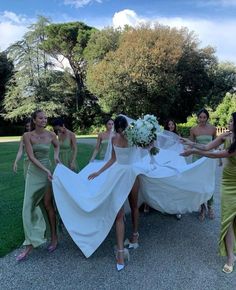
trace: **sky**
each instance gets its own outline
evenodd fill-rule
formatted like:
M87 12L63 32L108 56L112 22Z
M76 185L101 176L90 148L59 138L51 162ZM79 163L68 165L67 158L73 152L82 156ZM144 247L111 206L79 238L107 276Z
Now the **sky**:
M194 31L200 41L200 47L209 46L213 46L216 50L216 55L220 61L228 61L236 63L236 0L0 0L0 51L5 49L14 42L20 40L31 24L37 21L37 16L42 15L47 17L53 22L58 22L80 21L84 22L88 25L101 29L108 26L121 27L126 24L137 26L146 22L151 24L158 23L178 28L187 27L190 31Z

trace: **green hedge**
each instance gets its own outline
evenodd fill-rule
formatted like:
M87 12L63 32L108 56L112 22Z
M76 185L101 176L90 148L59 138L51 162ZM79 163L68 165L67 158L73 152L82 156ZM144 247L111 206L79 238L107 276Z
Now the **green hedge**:
M191 127L184 124L178 124L177 126L177 130L179 134L183 137L189 137L190 133L190 131Z

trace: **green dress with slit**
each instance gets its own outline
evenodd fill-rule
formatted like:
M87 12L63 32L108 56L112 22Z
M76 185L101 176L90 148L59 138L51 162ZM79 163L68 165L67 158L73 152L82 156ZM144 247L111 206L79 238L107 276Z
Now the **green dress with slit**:
M50 234L50 231L48 219L45 207L44 206L43 199L46 191L51 185L48 179L47 173L45 172L29 160L28 167L26 176L25 189L22 217L23 217L23 224L25 236L25 240L23 245L32 245L33 247L37 247L46 242L46 241ZM34 155L46 168L50 169L50 162L49 158L50 144L44 144L33 144L32 146Z
M195 137L195 142L199 144L203 144L205 145L209 143L213 140L213 136L211 135L200 135ZM201 158L202 156L195 154L194 154L192 158L192 162L194 162ZM212 197L208 200L207 204L210 208L213 204L213 194Z
M220 255L225 256L227 255L227 253L224 239L227 233L228 228L233 221L234 233L236 237L236 226L235 222L236 214L236 156L227 158L227 163L224 167L222 176L221 189L221 228L219 244L219 249ZM226 139L225 144L225 149L229 148L230 144L230 140ZM236 239L234 242L234 253L236 253Z
M65 138L64 140L59 140L60 148L59 154L59 158L62 164L69 168L70 168L70 164L73 152L72 150L71 143L69 138ZM78 170L78 165L75 159L75 170L73 171L77 172Z

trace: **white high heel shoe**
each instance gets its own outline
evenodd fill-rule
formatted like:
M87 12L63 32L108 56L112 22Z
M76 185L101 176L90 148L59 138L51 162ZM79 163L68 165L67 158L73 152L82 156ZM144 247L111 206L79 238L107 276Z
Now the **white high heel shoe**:
M137 249L139 246L138 242L139 234L138 232L134 233L133 234L133 238L134 236L137 240L137 241L133 243L132 242L131 243L129 239L126 239L124 243L124 246L128 246L129 249Z
M119 250L120 249L116 250L116 259L118 259L118 257L119 253L123 253L124 257L124 262L125 260L129 261L130 258L128 249L124 248L125 249ZM121 264L117 263L116 265L117 271L120 271L124 269L125 268L125 264Z

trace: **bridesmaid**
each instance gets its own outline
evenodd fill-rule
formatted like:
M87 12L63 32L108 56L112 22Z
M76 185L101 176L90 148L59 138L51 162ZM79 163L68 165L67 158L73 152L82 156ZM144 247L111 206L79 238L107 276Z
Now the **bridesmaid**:
M191 154L197 154L201 156L205 156L211 158L225 158L226 160L223 170L221 185L221 230L219 244L219 251L221 256L227 256L227 260L222 270L223 272L227 273L231 273L233 270L234 264L236 260L234 253L236 253L236 235L235 237L236 229L236 171L236 112L233 112L231 120L229 124L229 128L230 132L224 133L211 142L206 145L195 143L190 141L186 139L182 139L184 143L193 147L193 149L186 150L185 152L180 155L184 156L188 156ZM216 152L211 152L210 150L215 148L224 143L224 150Z
M53 122L53 126L56 133L57 131L60 147L60 151L59 156L60 162L66 166L67 167L76 172L78 171L77 158L77 142L75 134L71 131L66 128L65 123L62 119L58 119Z
M177 127L176 123L173 119L169 119L165 122L164 129L165 130L166 130L174 133L178 135L179 135L177 131Z
M29 163L26 176L25 190L22 215L25 238L23 245L26 246L23 252L22 252L17 256L17 260L20 261L24 260L32 250L32 249L37 247L46 242L46 238L51 231L51 242L47 250L51 252L55 250L57 246L56 221L54 208L52 202L52 193L51 186L52 174L50 170L49 151L52 143L54 147L54 156L55 162L59 162L58 153L59 155L59 145L55 133L45 130L45 127L47 123L47 118L43 111L37 110L32 114L31 127L31 132L24 133L23 140L27 154L29 159ZM48 225L50 225L50 231Z
M111 119L107 119L105 122L106 131L102 132L98 134L96 146L92 155L90 162L93 162L95 158L99 160L104 160L106 156L105 155L106 153L108 144L111 139L113 133L114 121L110 118ZM109 160L110 156L109 157L108 155L106 159Z
M197 113L197 117L198 125L190 129L190 140L200 144L206 144L210 142L214 139L216 138L216 127L208 123L209 118L209 114L207 110L203 108ZM208 213L210 219L214 219L213 200L213 195L207 203ZM205 218L206 210L206 208L205 204L202 204L200 213L199 218L202 222ZM192 160L193 162L202 157L194 153Z
M20 140L20 142L18 150L15 161L14 162L13 166L13 170L16 174L17 173L18 165L19 160L21 159L23 154L25 150L24 151L23 135ZM28 157L27 154L24 154L24 167L23 165L24 171L24 177L26 177L27 168L29 163ZM27 118L25 122L25 128L24 132L30 132L31 130L31 119L29 118Z

